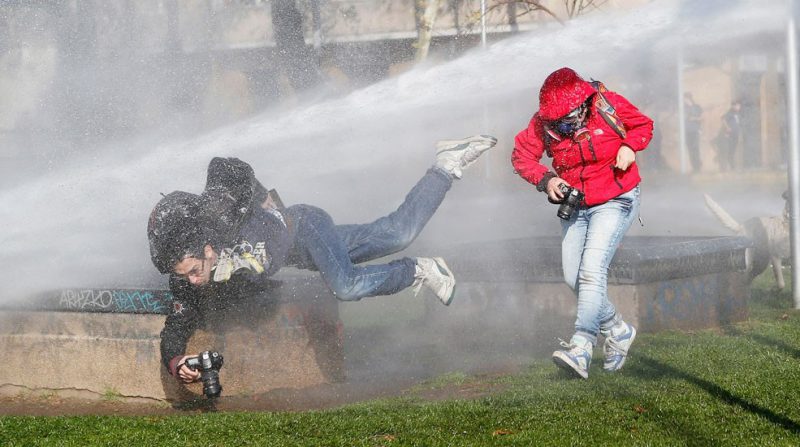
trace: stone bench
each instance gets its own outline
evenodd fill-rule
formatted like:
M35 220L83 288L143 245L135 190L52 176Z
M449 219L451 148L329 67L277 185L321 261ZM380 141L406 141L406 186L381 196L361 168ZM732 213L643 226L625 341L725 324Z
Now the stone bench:
M548 341L545 351L552 348L555 336L567 338L572 334L576 308L576 297L562 279L560 239L541 237L464 244L441 252L459 280L456 301L449 309L431 308L431 324L445 327L442 332L460 333L452 342L479 346L481 337L501 333L510 346L519 345L531 350L544 339ZM742 237L626 237L615 255L609 273L609 296L627 320L643 332L710 328L746 319L748 315L749 281L747 258L750 240Z
M83 397L112 396L164 400L187 400L202 394L201 384L179 385L160 363L159 337L167 311L172 309L171 294L163 290L107 289L66 289L47 294L14 309L0 310L0 347L6 354L4 366L0 370L0 393L11 394L45 390ZM245 395L262 393L277 388L302 388L341 380L343 376L342 331L337 302L315 275L286 276L274 282L268 297L252 297L241 307L227 313L206 330L199 330L189 341L187 353L195 353L205 350L218 350L226 359L220 375L224 395Z

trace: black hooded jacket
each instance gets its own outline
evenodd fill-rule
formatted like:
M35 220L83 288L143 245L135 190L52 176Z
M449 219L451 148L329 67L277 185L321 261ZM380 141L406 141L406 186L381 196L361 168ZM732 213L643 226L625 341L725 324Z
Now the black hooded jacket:
M169 285L173 298L173 307L166 319L164 328L161 333L161 354L164 365L174 374L175 360L184 354L187 342L196 329L207 326L213 318L243 299L270 289L273 283L269 278L283 266L294 239L292 220L292 208L284 209L280 203L275 203L266 189L257 180L251 167L246 163L235 158L213 158L209 165L206 186L199 199L199 205L189 221L196 225L200 225L207 241L218 253L221 249L248 246L265 269L262 273L249 272L233 275L226 282L211 282L201 287L192 286L186 279L170 273ZM160 246L168 246L168 241L154 241L151 236L151 253L156 264Z

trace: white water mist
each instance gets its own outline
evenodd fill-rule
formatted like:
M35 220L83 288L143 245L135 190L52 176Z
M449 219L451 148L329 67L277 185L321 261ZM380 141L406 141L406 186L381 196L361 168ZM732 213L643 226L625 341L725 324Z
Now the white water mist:
M278 188L286 203L310 203L324 207L341 223L367 221L391 211L432 161L434 140L489 132L501 138L489 168L493 170L479 188L455 184L447 202L425 237L454 233L443 224L476 230L464 238L499 238L519 232L521 225L540 220L550 222L538 228L552 229L554 212L542 200L534 202L532 193L521 196L531 204L518 203L520 197L497 185L512 182L520 190L531 190L514 176L507 161L515 133L524 127L537 106L537 90L546 76L558 67L571 66L581 74L601 79L637 104L677 96L664 88L674 85L677 48L717 48L734 36L760 35L782 29L786 9L784 1L767 8L763 2L694 2L660 1L632 11L597 12L563 26L555 24L493 44L487 51L475 50L454 61L438 66L423 66L342 97L288 111L272 111L188 141L155 144L126 141L124 151L109 147L86 156L77 155L63 166L51 167L48 173L0 191L0 285L0 300L22 298L33 292L65 286L135 286L153 278L155 272L150 263L145 231L147 216L160 195L178 189L199 193L204 183L206 166L212 156L236 156L252 164L263 184ZM464 222L464 218L487 211L506 218ZM465 184L481 182L480 175L471 172ZM480 202L471 201L470 191L481 189ZM31 172L43 169L39 166L29 166Z

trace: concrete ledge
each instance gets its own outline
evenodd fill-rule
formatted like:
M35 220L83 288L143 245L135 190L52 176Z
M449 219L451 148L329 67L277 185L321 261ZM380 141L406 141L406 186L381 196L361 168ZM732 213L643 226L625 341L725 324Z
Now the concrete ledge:
M461 281L456 301L449 307L429 306L425 331L437 331L433 337L445 346L448 352L441 355L478 352L485 356L521 358L526 355L546 355L557 346L557 337L567 339L574 331L577 299L571 289L564 284L512 282L501 283L471 282ZM727 272L641 284L609 285L610 298L625 319L643 333L670 330L693 330L719 327L725 324L744 320L748 317L749 279L745 272Z
M100 396L110 394L141 398L166 399L160 374L158 336L165 317L116 314L98 314L55 312L1 311L0 316L0 347L10 354L0 372L0 385L11 388L11 392L20 387L29 390L64 390L89 392Z
M638 284L724 272L743 271L747 268L746 257L747 251L752 245L752 241L745 237L625 237L610 265L609 284ZM508 282L563 283L563 272L561 266L561 243L559 237L536 237L462 244L442 250L451 267L457 268L460 280L483 282Z
M626 238L613 260L609 274L609 297L625 318L643 332L710 328L746 319L748 315L749 277L746 267L746 252L752 245L748 238L736 237L706 238L680 238L672 237L638 238ZM503 335L512 343L528 345L557 336L567 336L572 334L577 302L575 295L564 283L561 263L560 240L556 238L529 238L524 239L468 244L452 248L445 256L459 280L459 292L456 302L446 311L432 310L438 320L436 324L447 325L447 318L455 318L468 323L470 328L463 335L473 343L481 343L479 338L498 332L497 327L514 328Z
M185 400L201 395L202 385L195 384L185 387L177 383L160 363L159 336L164 320L164 315L147 314L4 310L0 314L0 349L9 354L0 373L0 393L17 393L21 390L79 392L102 396L167 400ZM267 302L255 301L230 313L204 330L199 331L190 339L187 352L194 353L204 350L218 350L226 357L220 374L224 395L244 395L264 392L276 388L300 388L338 381L343 379L342 327L338 314L338 303L321 284L307 278L290 279L274 289L281 298Z

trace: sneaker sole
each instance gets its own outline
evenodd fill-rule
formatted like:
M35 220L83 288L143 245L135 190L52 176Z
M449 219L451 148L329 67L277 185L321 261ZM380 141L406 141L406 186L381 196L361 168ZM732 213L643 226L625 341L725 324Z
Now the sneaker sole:
M462 150L470 145L471 143L480 142L484 143L489 146L484 149L480 149L481 153L495 146L498 140L494 137L489 135L480 135L458 140L442 140L437 143L437 154L452 151Z
M616 368L606 368L605 364L604 363L603 369L604 371L609 372L614 372L620 370L624 365L626 361L627 357L627 351L626 354ZM629 348L633 343L635 341L636 335L637 334L636 329L632 326L630 326L632 331Z
M571 359L558 351L553 354L552 358L556 366L563 370L564 370L573 375L584 379L588 379L588 371L582 371L579 366L574 363Z
M451 292L448 297L444 299L440 297L441 302L446 306L449 306L453 299L455 295L455 290L456 288L455 283L455 279L454 275L445 262L442 257L434 257L433 260L440 272L445 275L453 279L453 287Z

